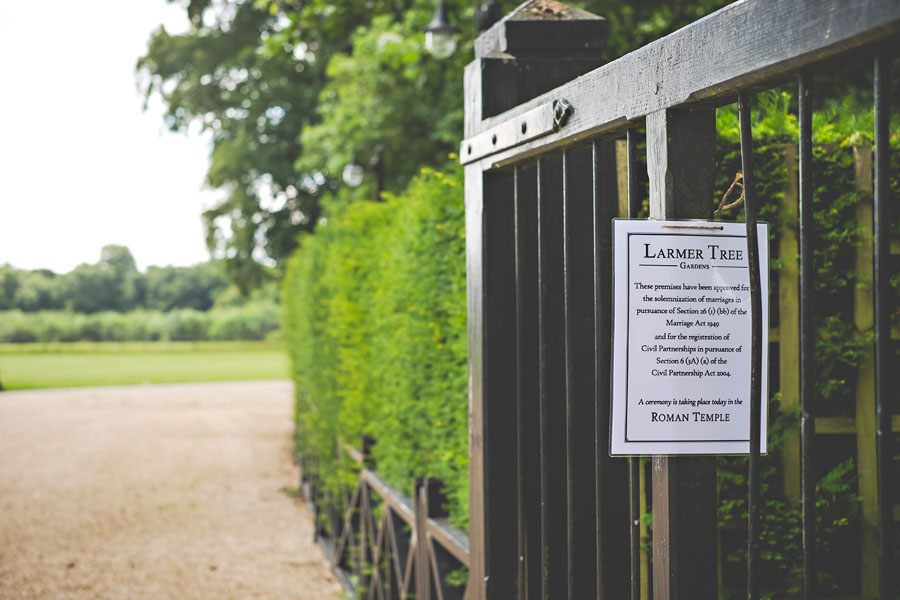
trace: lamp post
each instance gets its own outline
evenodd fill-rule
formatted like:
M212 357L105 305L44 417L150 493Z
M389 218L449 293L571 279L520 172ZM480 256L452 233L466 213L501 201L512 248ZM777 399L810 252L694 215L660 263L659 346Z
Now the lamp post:
M368 167L374 172L376 179L376 186L375 201L383 201L382 196L384 189L384 150L382 145L378 144L374 149L373 157L369 162ZM346 185L352 188L356 188L360 186L364 180L365 170L358 160L359 152L355 150L350 161L344 168L342 173L342 177Z
M425 29L426 35L426 39L425 46L429 53L440 59L449 57L455 51L457 44L456 36L459 32L458 28L450 22L447 16L447 9L445 0L439 0L435 12L431 21Z
M375 153L369 164L376 177L376 190L375 201L379 202L384 200L382 198L382 193L384 189L384 150L382 145L378 144L375 148Z

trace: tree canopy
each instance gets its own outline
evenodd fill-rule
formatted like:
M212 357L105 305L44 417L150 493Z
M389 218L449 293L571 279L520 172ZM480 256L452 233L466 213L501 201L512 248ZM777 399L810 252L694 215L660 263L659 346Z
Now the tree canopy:
M172 130L185 130L193 123L212 133L213 147L207 179L210 186L228 191L225 200L205 212L208 246L214 257L223 258L228 277L246 294L279 270L297 243L298 232L313 231L331 197L372 198L374 182L368 181L356 192L341 191L340 173L355 154L361 162L369 161L377 144L384 147L386 189L397 193L422 166L446 166L462 135L462 71L472 57L475 5L467 0L449 0L448 11L462 31L456 53L441 61L425 53L423 31L434 11L436 0L278 0L185 0L183 4L192 24L187 32L173 35L161 27L150 38L146 54L137 63L140 84L146 96L159 95L167 105L166 122ZM571 4L609 18L611 31L606 56L611 60L725 5L724 0L649 0L637 3L608 0L575 0ZM501 2L505 12L514 8L513 2Z

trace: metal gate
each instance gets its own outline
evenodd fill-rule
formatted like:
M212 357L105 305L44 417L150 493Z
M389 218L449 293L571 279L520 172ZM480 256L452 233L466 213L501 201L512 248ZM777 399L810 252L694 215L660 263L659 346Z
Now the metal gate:
M818 419L812 384L815 335L811 318L813 269L812 224L812 103L815 90L808 73L819 64L850 53L874 68L875 127L870 300L874 338L872 391L858 407L852 430L861 444L871 445L871 493L862 514L876 554L864 556L862 597L894 598L898 592L894 514L897 495L893 418L899 394L892 378L899 365L891 337L890 277L896 275L889 230L889 90L892 53L900 46L900 4L894 0L739 1L677 32L603 66L599 58L606 29L604 20L549 0L526 2L476 41L476 60L468 66L465 79L466 130L460 153L466 172L470 409L470 512L468 597L475 599L640 598L651 590L654 598L706 599L718 597L716 458L652 456L648 483L640 460L608 457L611 326L611 218L638 215L644 161L649 187L650 219L711 218L716 141L716 108L740 99L742 166L749 209L754 208L754 183L767 175L753 171L750 109L755 92L795 79L799 101L799 147L789 155L799 160L799 340L799 403L802 411L796 476L802 508L803 597L822 598L815 585L815 446L837 423ZM753 547L760 516L758 462L750 457L748 597L758 598L758 548ZM642 512L647 496L652 503L652 560L641 554Z

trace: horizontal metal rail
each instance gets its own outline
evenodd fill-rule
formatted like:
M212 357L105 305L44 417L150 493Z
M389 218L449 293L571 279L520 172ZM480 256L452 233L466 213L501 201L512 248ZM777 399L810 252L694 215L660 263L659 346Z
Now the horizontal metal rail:
M737 92L857 47L876 42L900 32L900 3L895 0L798 0L775 3L764 0L749 0L734 3L678 31L505 112L475 124L472 135L461 143L461 161L464 165L488 156L496 167L622 128L655 112L705 101L732 100ZM546 124L538 137L516 135L524 118L542 114L562 100L569 104L565 124L548 133Z

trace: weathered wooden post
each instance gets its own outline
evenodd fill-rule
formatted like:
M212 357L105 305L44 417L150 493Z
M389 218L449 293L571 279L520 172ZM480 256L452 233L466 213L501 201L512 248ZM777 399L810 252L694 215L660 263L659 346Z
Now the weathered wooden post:
M590 390L578 390L578 406L572 406L566 390L584 382L558 360L566 351L566 329L578 326L560 316L581 308L565 302L563 274L563 253L584 250L567 244L562 207L565 173L581 165L590 181L592 149L587 148L540 165L507 170L495 169L489 159L466 164L466 219L469 343L470 419L470 567L469 596L472 600L526 598L594 597L597 593L595 464L594 365L587 364ZM607 27L604 19L551 0L535 0L525 3L478 38L475 45L476 58L465 70L466 139L490 128L491 118L599 66ZM587 472L571 475L572 456L587 446ZM590 580L575 577L572 558L589 566ZM516 133L526 138L540 135L524 119ZM567 117L567 105L561 102L553 105L559 124ZM483 152L464 147L463 160ZM572 538L576 536L588 547L573 549ZM579 192L590 202L592 190L586 187ZM592 213L584 214L581 222L590 225ZM592 330L583 332L593 345ZM554 270L552 286L546 269ZM554 363L549 366L545 358L552 354ZM484 142L497 145L497 136Z
M716 478L715 457L676 456L670 457L654 456L652 485L653 503L653 589L656 600L714 598L717 594L716 519ZM647 163L650 186L650 215L652 219L710 218L715 164L715 109L699 108L695 110L662 110L649 114L646 119L647 141Z

